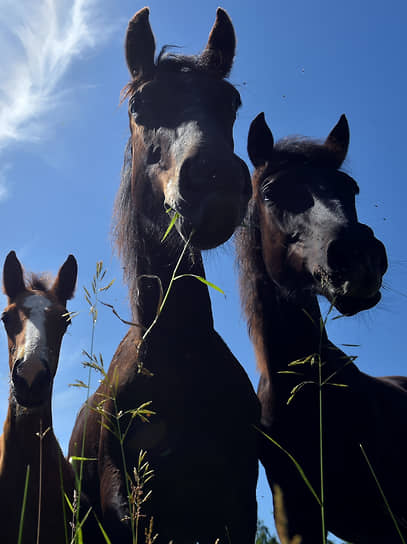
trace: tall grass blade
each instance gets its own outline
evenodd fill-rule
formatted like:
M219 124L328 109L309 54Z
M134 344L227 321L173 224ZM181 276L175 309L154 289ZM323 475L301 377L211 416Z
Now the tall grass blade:
M64 525L65 544L69 543L68 529L68 525L67 521L65 503L65 498L64 500L65 495L63 478L62 463L61 454L60 454L58 459L59 471L60 484L61 498L61 502L64 524Z
M168 236L175 224L177 220L180 216L179 212L175 212L165 233L162 239L161 240L163 243Z
M360 448L375 481L389 514L390 515L399 536L402 543L407 544L401 532L400 528L394 515L391 509L387 499L381 486L376 474L364 449L362 444L359 444Z
M95 513L93 513L95 517L97 524L101 532L106 543L107 544L112 544L111 541L106 532Z
M21 544L22 540L23 528L25 513L27 499L28 489L30 474L30 465L27 465L25 482L24 489L23 499L21 511L19 527L18 538L17 544Z
M282 446L278 442L268 435L254 424L254 428L267 439L271 442L282 451L286 454L293 463L297 469L301 477L317 501L321 507L321 501L316 492L309 481L300 465L292 455Z
M174 277L174 281L185 277L193 277L195 278L204 284L210 287L219 292L225 296L226 296L224 291L220 288L214 284L210 282L203 277L198 275L192 274L187 274L189 273L180 275Z

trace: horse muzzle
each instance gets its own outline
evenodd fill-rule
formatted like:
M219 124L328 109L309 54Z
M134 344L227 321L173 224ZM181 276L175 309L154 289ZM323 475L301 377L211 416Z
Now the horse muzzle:
M177 226L180 233L184 239L188 239L192 232L192 243L199 250L211 249L224 243L231 237L235 229L243 220L251 194L250 176L246 164L234 154L229 160L219 161L213 167L213 162L202 158L195 163L185 161L180 173L179 182L179 198L173 203L173 207L180 213L180 219ZM212 164L210 168L206 165Z
M50 398L52 380L48 362L44 359L36 358L26 360L20 359L16 360L13 366L11 378L12 388L12 393L19 404L28 408L37 407L45 403Z
M380 291L383 277L387 269L387 258L384 246L379 240L375 238L370 228L360 224L356 228L346 231L342 236L335 239L329 243L327 251L327 262L325 266L319 266L314 274L320 284L321 293L344 315L352 315L375 306L381 299Z

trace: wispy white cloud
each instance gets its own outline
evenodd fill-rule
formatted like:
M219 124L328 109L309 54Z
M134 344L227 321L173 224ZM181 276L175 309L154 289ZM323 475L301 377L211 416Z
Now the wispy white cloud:
M6 201L9 196L10 192L10 186L8 180L7 173L10 169L10 165L8 164L4 164L0 166L0 202Z
M99 44L100 40L106 38L106 27L101 32L101 25L98 16L101 3L94 0L20 0L0 0L0 49L2 53L2 75L0 81L0 150L12 142L37 141L45 136L45 129L50 121L50 116L63 102L66 96L67 89L61 90L61 81L74 61Z

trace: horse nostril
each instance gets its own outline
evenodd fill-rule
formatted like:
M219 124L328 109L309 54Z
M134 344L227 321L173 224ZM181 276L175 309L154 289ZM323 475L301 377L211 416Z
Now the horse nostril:
M329 244L327 252L327 263L330 269L335 273L339 273L338 279L351 281L354 290L355 285L360 293L376 291L380 288L382 277L387 268L387 260L385 248L381 242L372 235L365 238L341 238L334 240ZM368 234L367 228L362 233Z
M18 376L18 372L19 368L22 363L23 360L21 359L16 359L13 365L12 370L12 378L14 379L15 376Z
M334 240L329 244L327 252L327 259L328 265L331 269L336 270L340 270L347 269L352 261L354 259L358 258L360 252L357 248L350 246L349 241L345 240L338 239Z
M221 161L217 161L216 165L212 166L213 161L209 161L207 157L198 155L185 159L180 170L179 185L181 194L186 197L203 192L222 189L221 185L226 174L224 166Z
M50 372L48 366L44 366L42 370L37 373L34 379L31 384L30 389L33 395L40 394L44 391L47 390L50 384L51 380Z

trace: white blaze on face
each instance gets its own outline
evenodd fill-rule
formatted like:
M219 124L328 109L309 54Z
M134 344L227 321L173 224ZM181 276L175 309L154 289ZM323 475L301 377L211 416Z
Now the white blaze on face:
M45 310L49 307L51 303L46 297L39 295L29 295L24 302L24 307L29 310L29 316L26 322L25 331L25 344L23 350L25 352L17 354L19 359L27 360L32 357L43 358L47 359L47 348L45 324L46 317Z
M328 204L314 195L314 204L312 209L312 213L317 219L319 225L327 224L332 226L336 224L341 225L347 225L347 219L342 207L340 201L336 199L330 199Z
M191 121L181 124L175 131L175 137L170 149L170 154L173 158L175 166L174 170L166 188L165 189L165 198L166 202L169 206L174 207L179 199L179 180L180 170L186 157L191 156L196 148L197 149L202 142L203 136L201 129L196 121Z

